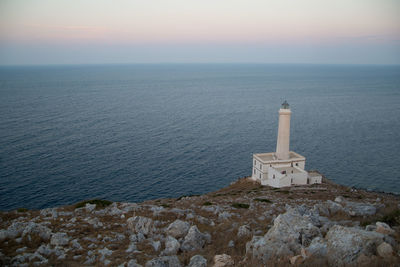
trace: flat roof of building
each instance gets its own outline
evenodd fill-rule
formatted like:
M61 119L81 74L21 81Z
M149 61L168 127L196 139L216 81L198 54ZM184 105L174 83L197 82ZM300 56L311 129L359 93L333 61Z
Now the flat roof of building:
M266 153L262 153L254 154L254 156L258 158L261 162L265 163L274 162L282 162L300 160L305 160L305 157L304 157L299 154L292 151L290 151L289 154L289 159L285 160L278 159L275 152Z

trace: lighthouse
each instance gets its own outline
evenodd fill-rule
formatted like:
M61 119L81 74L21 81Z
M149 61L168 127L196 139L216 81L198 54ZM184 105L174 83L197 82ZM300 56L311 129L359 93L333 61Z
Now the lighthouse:
M284 102L279 110L279 117L276 152L253 154L253 160L252 179L259 182L263 185L267 185L278 188L296 185L302 185L320 183L322 182L322 175L317 172L309 172L305 171L305 157L293 151L290 151L290 122L292 113L286 100Z
M279 116L278 133L277 140L276 155L278 159L285 160L289 159L289 155L290 135L290 127L291 111L289 107L289 105L286 100L285 100L281 107L279 111Z

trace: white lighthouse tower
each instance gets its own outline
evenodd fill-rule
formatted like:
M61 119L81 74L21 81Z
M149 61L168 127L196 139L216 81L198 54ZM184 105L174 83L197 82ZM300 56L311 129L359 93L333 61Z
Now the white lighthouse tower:
M277 140L276 155L278 159L286 160L289 159L289 155L290 135L290 126L291 110L289 109L289 105L286 100L282 105L281 109L279 111L279 116L278 135Z
M275 187L284 187L294 185L299 185L321 183L322 177L318 172L309 172L305 171L305 157L290 150L290 122L292 113L286 100L279 111L279 120L277 141L276 152L253 154L253 164L252 179L259 182L263 185L267 185Z

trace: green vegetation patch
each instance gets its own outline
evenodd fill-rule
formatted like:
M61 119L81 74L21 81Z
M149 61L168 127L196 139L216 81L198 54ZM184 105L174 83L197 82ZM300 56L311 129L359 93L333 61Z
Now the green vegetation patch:
M208 201L207 201L203 203L203 206L208 206L212 205L212 203Z
M103 208L108 206L112 204L113 203L112 201L97 199L93 199L91 200L83 201L76 204L75 207L76 208L81 208L86 206L86 204L96 204L96 208Z
M163 203L160 205L165 208L170 208L171 206L169 204Z
M19 208L18 207L17 212L26 212L29 210L26 208Z
M236 208L240 208L247 209L251 206L249 204L239 203L234 203L233 202L232 207Z
M400 210L398 209L397 209L379 218L373 220L369 220L363 221L359 224L363 227L366 227L364 226L375 224L377 221L386 223L387 224L392 227L398 225L400 225Z
M268 199L259 198L255 198L254 201L262 202L267 203L272 203L272 201Z
M396 210L382 217L382 219L380 221L384 222L391 226L398 225L400 225L400 210Z

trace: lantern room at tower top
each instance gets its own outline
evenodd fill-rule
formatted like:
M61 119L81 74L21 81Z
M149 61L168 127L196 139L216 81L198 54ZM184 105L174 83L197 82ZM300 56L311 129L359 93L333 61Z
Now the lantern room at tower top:
M305 157L299 154L289 150L290 140L290 121L292 113L286 100L279 111L279 119L276 152L253 154L253 164L252 179L259 182L263 185L268 185L274 187L284 187L294 185L303 185L308 184L321 183L322 177L318 172L309 172L305 171Z

